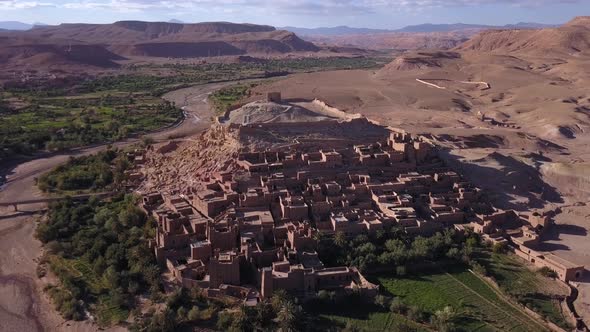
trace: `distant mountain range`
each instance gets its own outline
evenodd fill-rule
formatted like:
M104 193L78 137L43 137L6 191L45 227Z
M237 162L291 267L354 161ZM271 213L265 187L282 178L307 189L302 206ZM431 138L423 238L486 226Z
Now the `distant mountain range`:
M556 27L558 25L551 25L538 23L520 22L519 23L500 26L456 23L454 24L432 24L428 23L424 24L407 26L403 28L394 30L362 28L357 28L345 26L310 28L286 27L280 27L279 29L290 31L302 36L329 36L358 35L388 33L400 32L413 33L450 32L454 31L471 30L500 29L535 29Z
M20 31L29 30L36 26L46 26L46 24L35 22L37 23L29 24L16 21L0 21L0 29L3 30L16 30Z
M350 27L346 26L328 27L310 28L306 28L292 27L289 26L285 27L278 27L278 29L290 31L302 36L311 36L315 35L330 36L346 35L357 34L367 34L384 33L391 32L394 30L381 29L359 28Z
M500 26L457 23L451 24L431 24L429 23L416 25L412 25L399 29L382 29L360 28L344 26L329 27L307 28L293 27L289 26L283 27L277 27L277 29L290 31L302 36L314 36L318 35L325 36L355 35L400 32L446 32L477 29L481 30L486 29L530 29L549 28L559 26L553 25L537 23L519 22L519 23ZM36 26L45 26L48 24L38 23L29 24L16 21L0 21L0 29L7 30L29 30ZM181 24L185 22L176 19L172 19L167 22Z

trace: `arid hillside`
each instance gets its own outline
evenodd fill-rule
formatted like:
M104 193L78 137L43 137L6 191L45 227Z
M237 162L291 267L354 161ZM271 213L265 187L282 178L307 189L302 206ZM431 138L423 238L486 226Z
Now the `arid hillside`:
M181 58L238 55L276 55L300 52L316 52L321 50L311 42L304 41L291 32L279 30L269 26L220 22L189 24L155 22L123 21L110 24L67 24L39 27L28 31L14 32L0 32L0 36L3 46L0 50L0 58L6 66L18 66L25 65L31 69L53 67L68 64L107 68L117 66L114 61L132 57Z
M124 60L125 58L112 52L102 45L77 42L68 42L64 40L45 40L39 37L24 37L1 37L4 46L0 48L0 62L3 67L17 67L34 69L35 68L58 68L64 66L73 66L79 68L91 67L102 68L115 68L119 66L116 62L118 60Z
M295 32L304 39L320 44L354 47L376 50L387 50L391 49L400 50L448 49L459 46L470 38L485 30L515 30L532 31L543 28L555 27L551 25L519 22L521 23L499 26L472 24L423 24L407 26L401 29L393 30L364 29L343 27L307 29L287 27L284 29Z
M446 32L393 32L369 34L356 34L333 36L306 36L305 39L320 44L355 47L377 50L391 49L402 50L435 49L450 49L455 47L466 41L472 36L478 33L481 29L466 30Z
M457 48L457 50L468 51L503 53L518 53L533 56L545 57L549 55L555 56L574 55L581 53L587 53L590 49L590 17L578 17L560 27L556 28L536 30L491 30L482 32L467 42Z

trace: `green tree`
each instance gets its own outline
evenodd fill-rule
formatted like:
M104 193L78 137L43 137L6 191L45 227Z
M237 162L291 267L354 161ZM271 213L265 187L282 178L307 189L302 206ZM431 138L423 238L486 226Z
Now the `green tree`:
M340 231L337 231L334 238L334 242L338 247L342 248L345 247L347 243L347 239L345 233Z
M508 247L506 243L504 242L498 242L494 244L492 248L493 253L500 254L504 254L508 251Z
M281 308L277 314L277 318L279 323L279 326L282 332L289 332L296 331L297 323L301 309L300 307L295 304L291 301L286 301Z
M188 320L191 321L195 321L199 319L200 319L200 311L198 306L193 306L190 310L187 315Z
M451 259L455 260L459 260L461 257L461 252L458 248L452 247L447 251L446 256Z
M407 310L407 315L409 319L416 321L421 322L425 321L426 317L426 312L419 306L410 306Z
M234 315L230 330L233 331L249 331L252 329L251 326L251 322L248 316L247 312L248 308L244 305L240 307L240 308Z
M176 321L178 322L182 322L186 320L188 315L188 312L186 308L184 307L179 307L176 313Z
M437 310L431 318L432 324L436 327L438 331L443 332L449 332L455 330L455 325L454 323L457 317L457 313L453 308L449 306L445 306L442 310Z
M273 292L273 293L271 297L271 305L273 309L275 312L279 312L283 306L289 299L288 295L284 289L280 289Z

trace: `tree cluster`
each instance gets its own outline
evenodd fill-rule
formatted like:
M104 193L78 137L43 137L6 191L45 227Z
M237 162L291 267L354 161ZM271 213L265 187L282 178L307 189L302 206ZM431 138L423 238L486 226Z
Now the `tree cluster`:
M121 194L107 202L92 199L86 203L77 203L70 200L64 200L51 204L47 221L39 224L36 233L37 238L45 244L49 254L58 257L50 266L61 282L62 288L68 295L53 296L58 308L69 303L82 303L88 308L100 301L107 302L113 307L126 311L133 308L136 295L148 292L155 295L160 292L159 276L161 271L156 263L153 252L148 246L148 240L155 236L155 221L136 206L136 197ZM88 271L82 269L75 273L65 263L75 266L76 262L89 267ZM81 315L68 315L70 318L80 319Z
M319 240L318 252L320 257L325 264L331 266L344 265L357 267L362 271L369 271L382 268L397 267L400 273L405 273L405 267L411 264L442 260L446 259L459 261L468 259L471 254L473 246L477 246L478 240L467 238L467 241L453 230L447 230L437 233L430 237L411 237L394 228L390 230L378 232L372 235L362 234L350 239L342 233L337 233L333 236L322 236Z
M101 190L110 189L114 184L121 183L125 177L125 171L132 165L123 151L109 149L94 155L72 158L65 164L61 165L40 177L37 184L40 189L45 192L62 191L93 190Z

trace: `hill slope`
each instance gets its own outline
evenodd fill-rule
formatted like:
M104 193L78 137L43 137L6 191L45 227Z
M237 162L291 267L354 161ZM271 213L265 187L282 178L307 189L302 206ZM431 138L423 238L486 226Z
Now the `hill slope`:
M572 55L590 51L590 17L579 17L558 28L535 30L491 30L482 32L477 35L465 43L457 47L456 50L463 51L492 52L497 53L521 53L534 56L559 55Z
M251 54L281 54L295 52L316 52L320 49L312 43L301 39L291 32L278 30L270 26L221 22L185 24L162 22L122 21L111 24L64 24L57 26L45 26L26 31L4 31L0 33L3 46L0 50L0 60L4 60L6 67L24 64L24 60L28 59L27 67L46 66L71 63L103 67L117 66L114 61L134 56L151 57L183 58Z

